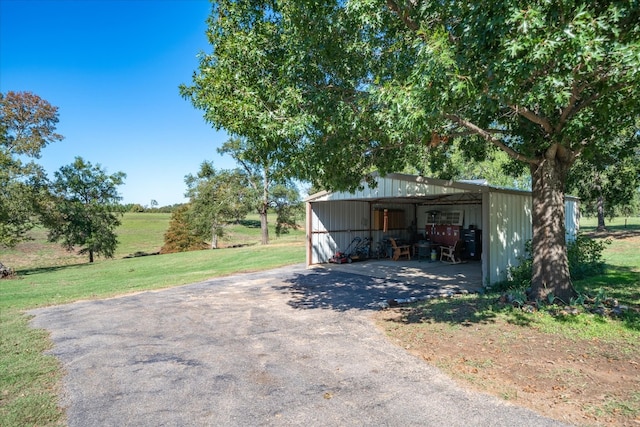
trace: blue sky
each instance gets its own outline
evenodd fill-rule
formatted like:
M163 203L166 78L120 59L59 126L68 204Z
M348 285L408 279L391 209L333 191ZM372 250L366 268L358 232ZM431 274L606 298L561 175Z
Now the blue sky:
M212 160L216 168L223 169L236 167L232 158L220 156L215 150L229 138L224 132L218 132L203 120L202 112L180 97L178 87L182 83L190 84L192 75L197 68L197 53L211 50L205 35L206 21L212 7L207 0L0 0L0 91L31 91L59 108L59 123L56 130L66 138L45 148L39 161L50 174L80 156L94 164L99 164L110 173L121 171L127 174L125 184L119 188L124 203L148 205L153 198L162 206L185 201L184 175L197 172L202 160Z

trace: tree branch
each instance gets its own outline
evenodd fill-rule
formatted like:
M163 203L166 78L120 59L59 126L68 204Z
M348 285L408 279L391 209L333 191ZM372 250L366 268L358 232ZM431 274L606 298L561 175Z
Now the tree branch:
M567 121L574 113L574 109L579 99L579 95L585 86L578 87L577 82L574 82L571 95L568 103L566 107L562 110L559 121L555 127L555 131L558 133L563 129L564 125Z
M516 105L510 105L509 107L518 114L534 123L538 124L549 134L553 133L554 129L550 122L544 117L538 115L532 111L525 107L520 107Z
M392 0L387 0L386 3L388 8L392 11L396 13L402 21L410 30L415 31L419 30L419 25L414 21L411 18L406 11L401 10L399 6L396 1Z
M572 110L569 117L575 114L585 108L589 106L594 102L603 96L609 94L607 93L613 92L619 90L623 88L628 85L625 83L620 83L613 86L608 90L603 90L596 93L582 101L577 103Z
M481 137L507 153L511 157L516 160L524 162L532 165L536 165L539 163L536 159L525 156L519 153L506 145L498 139L493 137L491 133L464 119L456 115L449 114L444 117L468 129L473 133Z
M578 86L577 82L574 84L569 102L566 107L562 110L559 122L556 126L556 131L559 132L567 121L573 116L583 109L588 107L604 95L624 88L628 84L620 83L612 86L607 89L603 89L586 98L581 101L580 96L584 90L590 87L592 88L599 84L607 81L610 77L609 73L605 70L600 69L601 75L596 81L590 84L585 82ZM575 74L582 66L578 66L574 71Z

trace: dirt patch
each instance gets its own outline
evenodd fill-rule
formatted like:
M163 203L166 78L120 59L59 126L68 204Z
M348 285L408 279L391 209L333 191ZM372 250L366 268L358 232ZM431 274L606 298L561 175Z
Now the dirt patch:
M375 314L376 321L393 342L425 361L441 369L464 386L499 397L517 405L529 408L543 415L571 424L583 426L640 426L640 344L627 337L613 337L605 341L571 338L543 331L524 315L507 319L490 313L481 318L477 318L478 308L471 300L454 302L439 302L439 307L426 306L392 308ZM640 248L640 235L624 233L616 238L636 240Z
M582 340L569 340L529 328L502 322L453 326L425 321L416 324L410 309L399 308L380 312L376 316L378 323L396 344L449 374L462 385L503 398L517 405L527 407L552 418L577 425L605 425L640 426L640 419L636 416L640 410L640 367L638 363L638 347L625 343L604 343Z

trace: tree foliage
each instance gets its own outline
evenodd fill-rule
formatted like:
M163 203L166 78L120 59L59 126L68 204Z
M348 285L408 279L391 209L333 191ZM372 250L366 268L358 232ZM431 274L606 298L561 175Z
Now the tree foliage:
M185 182L188 188L186 196L190 198L190 207L186 214L192 231L202 239L206 240L210 239L212 248L216 248L218 239L224 235L224 228L227 223L243 219L253 206L255 195L249 184L245 173L239 170L216 170L211 162L204 161L197 175L187 175Z
M640 137L635 128L630 128L615 138L607 144L602 144L594 155L598 160L579 158L568 179L568 188L579 196L583 213L598 216L598 230L605 230L605 218L611 218L618 214L629 210L636 202L640 188Z
M567 176L578 157L598 162L596 152L633 124L640 111L640 9L637 0L608 2L537 0L521 4L508 0L479 3L463 1L433 2L388 0L260 1L224 0L214 3L207 34L214 51L200 56L200 64L192 85L181 90L213 125L248 140L281 161L288 173L331 189L355 189L373 168L384 174L411 166L423 171L426 165L443 166L440 155L448 149L447 139L461 138L463 148L472 158L481 159L495 146L530 170L533 198L533 261L532 298L544 298L548 292L567 300L575 293L570 280L565 239L564 199Z
M269 151L268 147L246 138L232 138L217 150L224 154L228 154L239 163L245 174L247 183L253 191L253 207L260 217L261 227L261 244L269 244L268 217L269 207L277 207L277 220L276 229L278 235L286 230L286 226L284 222L290 219L286 212L292 204L299 203L299 197L292 183L287 177L286 171L276 153Z
M12 246L26 238L26 234L35 224L35 219L33 202L42 188L44 173L41 167L32 160L24 164L23 159L36 159L40 157L41 150L50 143L64 139L54 131L58 120L58 108L31 92L16 92L10 91L5 94L0 93L0 245Z
M522 190L531 190L531 184L529 171L524 169L521 164L514 162L503 150L493 149L487 153L485 158L478 160L469 157L462 147L456 146L454 142L454 146L448 149L448 153L442 157L446 159L446 165L443 170L438 176L443 179L450 179L458 181L463 180L485 180L489 185L507 188L514 188Z
M79 254L89 254L89 262L93 262L95 254L109 258L113 257L118 241L114 230L120 223L121 209L117 202L121 199L116 188L122 184L126 175L120 171L109 176L99 164L94 166L80 157L76 157L74 163L60 168L54 175L54 179L50 186L51 193L49 198L40 202L44 225L49 229L48 239L53 242L60 242L67 250L72 251L79 245Z
M290 229L297 227L296 220L304 211L304 206L300 199L300 195L298 189L290 183L288 184L280 184L273 187L270 192L270 205L276 214L276 225L275 229L277 237L288 233Z
M188 216L189 205L184 204L180 206L173 211L168 229L164 236L164 244L159 252L163 254L169 253L182 252L205 249L206 245L200 237L194 233L189 223Z

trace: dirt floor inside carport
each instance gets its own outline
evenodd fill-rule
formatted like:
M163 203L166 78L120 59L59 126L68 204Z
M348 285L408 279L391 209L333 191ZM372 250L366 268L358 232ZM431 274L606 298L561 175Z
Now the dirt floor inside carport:
M472 303L457 312L453 322L438 321L421 310L401 307L378 312L375 316L378 324L396 344L449 374L459 383L470 388L495 395L512 403L532 409L541 414L572 424L584 426L640 426L640 343L613 338L606 342L563 337L543 332L535 328L500 321L468 323L464 321L475 309ZM640 234L628 237L636 247L640 247Z

